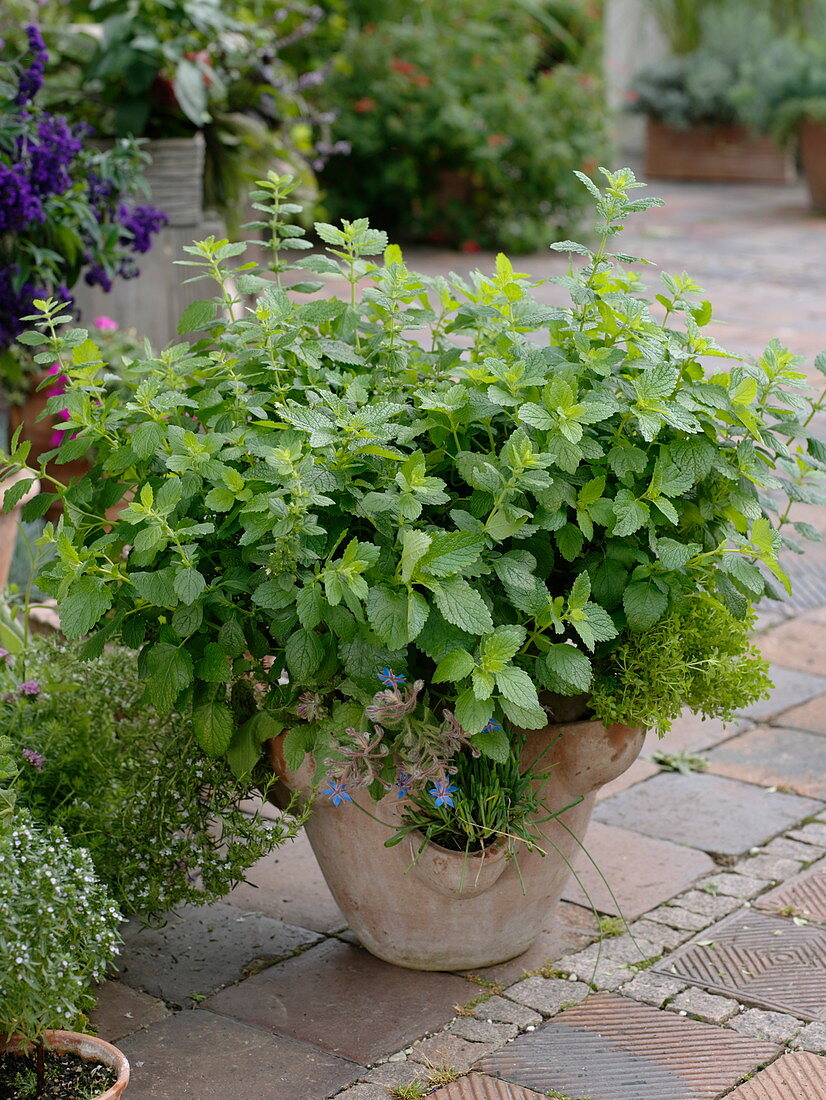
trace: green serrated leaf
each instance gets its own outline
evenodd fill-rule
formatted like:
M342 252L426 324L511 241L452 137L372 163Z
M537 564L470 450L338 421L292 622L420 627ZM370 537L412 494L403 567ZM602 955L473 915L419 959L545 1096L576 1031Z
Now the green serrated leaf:
M438 663L432 678L434 683L455 682L463 679L470 674L474 666L473 657L466 651L458 647L449 653Z
M311 631L301 628L293 633L287 641L285 648L285 657L293 684L301 685L310 681L320 666L324 655L323 646L320 637Z
M636 581L629 585L623 596L623 607L625 611L629 627L633 630L645 630L654 625L664 614L668 604L668 597L649 581Z
M493 630L493 623L487 606L479 593L468 582L461 578L454 578L434 588L434 598L436 605L446 621L471 634L487 634Z
M554 692L565 695L584 693L590 688L592 679L592 669L590 660L584 653L573 645L563 644L553 644L537 661L537 675L546 688Z
M173 581L174 590L184 604L189 605L195 602L204 590L206 586L206 582L202 574L196 568L182 568L176 574Z
M60 615L61 627L67 638L74 639L86 634L112 605L112 590L102 581L84 575L73 585L69 593L60 604Z
M149 649L145 658L146 679L145 694L146 698L162 715L171 712L174 707L181 692L191 684L193 677L193 669L191 656L184 648L159 641Z
M215 699L209 699L193 708L193 728L198 742L208 756L219 757L226 753L232 743L234 730L234 723L231 711L225 703Z

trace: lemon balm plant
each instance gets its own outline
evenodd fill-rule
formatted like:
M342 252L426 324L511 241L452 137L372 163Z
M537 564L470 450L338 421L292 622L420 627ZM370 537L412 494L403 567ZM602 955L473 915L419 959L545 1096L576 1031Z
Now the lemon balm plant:
M266 739L288 728L283 752L292 767L312 753L332 799L342 805L362 783L378 798L390 788L447 791L460 752L504 764L521 732L580 715L664 731L684 705L724 718L767 690L765 666L749 642L753 603L788 581L776 558L787 533L815 534L790 516L791 502L812 499L826 453L809 426L824 397L809 397L792 355L774 343L755 364L727 355L707 332L713 309L688 276L663 276L664 320L657 320L626 255L611 250L625 219L658 202L633 197L634 174L623 169L605 176L603 190L581 175L597 212L598 247L556 244L577 259L558 281L571 292L568 309L540 304L532 282L501 255L492 274L428 279L407 269L401 251L364 221L315 227L328 251L287 262L291 250L306 248L285 179L272 176L254 196L275 246L270 275L242 263L243 245L207 239L187 249L193 276L218 283L218 293L186 309L179 330L208 333L147 357L129 394L107 392L99 350L84 330L61 331L61 304L41 301L30 340L43 362L59 361L69 384L60 402L69 412L58 462L93 448L98 460L89 477L39 496L25 511L31 519L61 496L64 518L45 533L57 552L39 584L60 602L63 630L96 654L111 640L137 650L147 698L160 710L189 714L204 752L228 757L239 775L250 775ZM300 296L321 286L318 277L334 277L345 292L306 302ZM16 449L10 465L25 462L25 448Z

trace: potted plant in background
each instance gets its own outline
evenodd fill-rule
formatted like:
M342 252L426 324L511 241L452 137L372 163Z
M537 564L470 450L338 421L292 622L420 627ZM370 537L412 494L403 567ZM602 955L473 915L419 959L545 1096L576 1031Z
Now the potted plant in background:
M752 57L735 91L745 115L754 127L766 133L783 145L797 151L813 209L826 212L826 46L820 37L802 38L787 36L773 43L770 48Z
M302 304L299 295L320 285L306 281L291 296L281 286L287 249L302 242L291 224L290 181L271 176L254 196L274 246L274 284L247 270L242 246L209 239L188 249L193 272L218 280L219 296L189 308L179 328L207 330L201 342L176 344L148 362L131 401L107 392L86 361L87 332L58 333L59 302L47 302L30 341L68 377L66 431L95 446L99 461L88 477L62 491L64 519L43 537L57 549L39 582L60 603L63 629L93 654L115 639L137 650L147 698L163 712L186 711L201 746L251 781L265 742L284 783L305 798L320 790L307 830L341 907L370 951L408 966L452 969L497 961L523 950L543 926L586 825L595 789L632 762L647 728L663 732L684 706L724 719L767 690L766 666L749 642L752 604L785 578L776 556L792 521L783 500L821 473L823 450L807 426L824 399L807 397L793 356L774 343L755 365L728 355L703 331L713 311L688 276L662 276L666 322L654 320L628 257L609 250L626 217L658 202L632 198L633 173L604 171L605 189L580 176L597 210L599 246L557 245L582 260L562 281L573 297L567 310L539 305L531 282L500 255L493 274L428 280L406 268L401 251L364 221L315 227L329 251L290 266L344 280L345 294ZM258 301L231 321L239 295L254 292ZM491 856L504 863L488 890L474 889L491 871ZM113 525L106 509L124 497L130 501Z
M494 246L524 252L548 245L562 226L566 233L583 211L584 197L571 175L574 169L592 170L606 151L605 111L598 63L600 18L585 6L508 2L437 1L412 9L405 3L351 5L351 24L330 77L316 97L338 115L332 126L334 139L349 143L350 154L330 161L321 178L326 191L325 207L333 217L364 215L406 237L469 249ZM495 67L499 78L491 84L490 73Z
M745 67L775 41L782 16L792 19L786 4L772 5L715 0L686 4L679 0L653 0L652 5L672 53L638 71L629 91L629 109L647 116L645 171L650 177L695 180L785 182L795 178L794 161L772 138L750 132L735 90Z
M71 293L78 282L97 283L108 290L116 278L130 278L138 274L134 255L145 253L165 216L139 201L142 159L134 143L123 142L106 154L88 148L88 130L70 126L66 119L38 107L35 100L42 87L48 58L38 29L32 24L27 29L28 51L21 61L0 61L0 388L4 402L21 402L48 376L43 367L37 369L26 349L21 317L31 312L34 297L56 293L71 307ZM18 524L5 520L0 538L0 585L7 582ZM23 413L25 433L34 430L33 417Z
M48 8L56 24L48 39L61 61L53 99L72 119L91 122L101 138L141 138L150 161L147 176L152 201L166 211L169 221L152 265L152 277L117 295L117 305L108 307L97 292L84 292L83 305L88 314L114 313L123 326L133 327L158 345L171 340L179 314L197 295L171 263L195 235L235 233L246 218L244 199L254 179L275 165L289 165L302 179L305 196L316 201L315 172L335 148L329 140L330 114L315 110L306 93L324 78L323 69L300 74L282 56L282 49L314 31L322 15L319 7L299 2L283 4L270 0L227 4L212 0L178 0L160 5L148 0L99 0L91 5L81 0Z
M122 1094L129 1080L129 1063L118 1049L95 1037L67 1030L83 1022L93 1002L89 986L102 979L118 948L120 915L96 876L87 853L70 845L59 828L39 828L25 809L16 808L0 820L0 1073L4 1095L14 1100L55 1095L114 1100Z

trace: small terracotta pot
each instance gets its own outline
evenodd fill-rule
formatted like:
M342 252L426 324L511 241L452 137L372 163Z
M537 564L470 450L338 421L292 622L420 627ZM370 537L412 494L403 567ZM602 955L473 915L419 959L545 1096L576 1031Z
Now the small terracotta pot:
M49 1030L44 1035L46 1049L61 1054L75 1054L86 1060L102 1064L116 1071L117 1079L113 1085L95 1100L115 1100L122 1095L128 1084L130 1075L129 1062L121 1051L111 1044L94 1036L61 1030ZM0 1038L0 1052L28 1054L32 1051L32 1044L20 1039L13 1038L4 1041Z
M801 162L813 209L826 212L826 123L807 120L801 125L800 136L800 150Z
M516 844L517 867L504 848L468 856L429 843L415 860L421 841L411 839L387 849L384 844L401 820L405 803L393 793L373 804L365 791L353 792L354 802L335 806L325 797L317 798L305 829L326 881L353 931L368 950L390 963L421 970L455 970L489 966L522 954L550 924L586 832L597 790L626 770L639 754L645 733L618 724L607 729L596 721L577 721L528 732L522 759L523 768L539 760L538 771L549 774L541 788L541 799L550 812L569 808L556 819L539 824L545 855ZM312 793L315 765L309 756L296 772L286 768L281 737L269 744L271 763L282 781L278 786L305 801Z
M8 583L20 522L20 517L23 506L40 492L40 482L36 479L34 484L29 488L15 507L9 513L0 513L0 589L5 588ZM21 469L0 482L0 503L1 505L7 491L16 483L33 475L33 471Z
M56 380L54 375L43 373L33 379L31 391L23 404L9 407L9 432L13 432L22 425L21 439L32 443L28 461L39 463L40 456L54 449L53 437L56 428L61 422L57 416L45 414L46 404L49 399L49 387L37 388L46 380ZM83 457L62 464L52 461L47 465L47 472L53 477L66 484L85 475L91 467L91 463ZM48 510L45 518L56 522L62 511L60 503L56 501Z

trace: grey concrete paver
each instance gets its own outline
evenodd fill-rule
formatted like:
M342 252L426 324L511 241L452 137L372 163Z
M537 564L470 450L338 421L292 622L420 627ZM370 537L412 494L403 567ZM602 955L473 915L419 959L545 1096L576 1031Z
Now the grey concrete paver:
M257 913L246 912L223 902L203 907L185 906L167 916L162 927L142 927L139 921L130 921L124 931L124 944L118 963L120 980L128 985L155 995L180 1006L185 1006L239 980L253 970L269 965L319 941L319 934Z
M754 845L765 842L823 808L821 803L794 795L766 790L751 784L703 773L663 773L625 791L596 807L595 816L598 821L709 852L741 855Z

